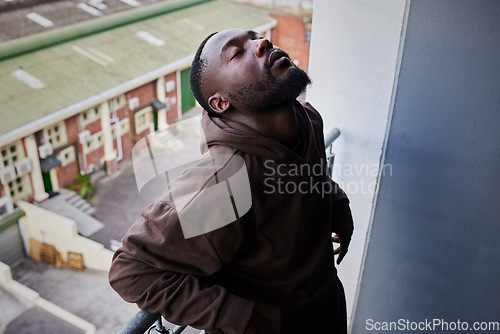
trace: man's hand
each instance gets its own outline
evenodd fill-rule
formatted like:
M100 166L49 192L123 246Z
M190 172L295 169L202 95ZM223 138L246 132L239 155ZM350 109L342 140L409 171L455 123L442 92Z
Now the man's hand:
M332 241L335 243L339 243L341 245L340 246L334 249L334 254L339 256L338 257L336 262L338 266L339 265L345 256L348 250L348 244L350 243L342 243L340 237L336 234L332 237Z
M335 203L333 207L332 214L332 232L336 234L332 237L332 241L336 243L340 243L340 247L334 249L334 254L337 255L338 253L337 264L340 264L343 259L347 253L353 232L354 226L351 211L349 207L349 202L347 199L343 199Z

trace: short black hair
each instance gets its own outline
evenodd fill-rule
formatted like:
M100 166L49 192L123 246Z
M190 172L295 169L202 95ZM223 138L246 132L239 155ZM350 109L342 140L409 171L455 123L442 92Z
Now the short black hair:
M205 84L205 79L204 77L206 73L207 59L201 58L201 54L205 45L210 38L218 32L214 32L205 38L200 45L195 55L190 72L190 85L194 96L200 105L208 112L212 115L217 115L209 105L207 99L203 94L202 89Z

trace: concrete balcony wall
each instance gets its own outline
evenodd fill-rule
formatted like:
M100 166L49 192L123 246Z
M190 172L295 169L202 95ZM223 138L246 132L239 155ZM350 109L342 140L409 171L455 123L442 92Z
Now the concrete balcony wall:
M430 321L433 325L429 331L446 332L450 330L495 332L499 330L500 288L497 281L500 274L497 258L499 253L500 180L498 176L500 137L500 65L500 2L493 0L453 0L377 1L317 0L314 11L309 72L314 83L307 97L324 116L326 130L337 125L343 133L335 145L337 179L350 196L356 229L350 252L338 272L346 288L352 334L385 331L398 333L415 332L414 326Z
M373 214L371 230L352 328L353 333L369 333L374 331L367 321L397 321L402 318L417 322L428 320L437 324L433 331L451 333L459 320L465 324L460 332L491 333L499 331L500 289L498 282L500 271L498 263L500 226L500 201L498 168L500 164L500 2L487 0L415 0L410 3L407 21L405 39L393 112L384 158L385 163L391 164L394 173L380 177L379 193ZM475 322L483 323L482 330L473 327Z
M348 316L352 315L363 259L364 248L366 243L379 175L383 173L390 173L390 169L381 167L383 148L392 106L393 90L396 80L406 2L398 0L366 1L350 0L315 0L314 5L309 70L313 83L307 94L307 99L322 114L326 133L335 126L341 130L341 134L332 147L335 154L334 178L349 196L355 224L355 230L348 255L338 269L340 278L344 284L348 306Z

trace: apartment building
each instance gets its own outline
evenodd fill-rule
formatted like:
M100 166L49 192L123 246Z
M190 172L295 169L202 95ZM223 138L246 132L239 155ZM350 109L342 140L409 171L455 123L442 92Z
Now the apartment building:
M184 113L196 105L189 86L189 72L192 59L200 41L211 32L236 27L255 30L269 38L277 22L267 10L224 1L172 1L158 3L17 39L0 44L0 115L0 184L0 218L11 214L15 202L20 199L41 202L60 189L72 183L77 173L87 174L102 170L109 174L115 172L120 163L131 157L134 144L152 131L162 129L182 118Z

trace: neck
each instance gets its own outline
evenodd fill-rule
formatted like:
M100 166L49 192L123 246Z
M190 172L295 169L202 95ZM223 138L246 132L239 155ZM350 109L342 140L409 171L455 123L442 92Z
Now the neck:
M223 117L249 126L263 135L273 139L291 148L297 145L298 139L298 127L295 106L295 102L291 102L290 104L264 112L231 112L223 115Z

